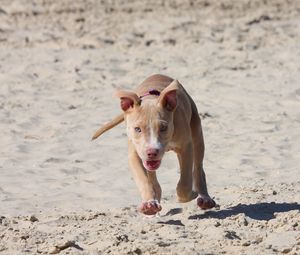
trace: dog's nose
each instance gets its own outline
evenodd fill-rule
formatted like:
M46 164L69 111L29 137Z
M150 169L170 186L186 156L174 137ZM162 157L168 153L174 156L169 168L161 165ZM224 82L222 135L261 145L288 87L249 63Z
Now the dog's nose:
M154 148L148 148L146 151L148 158L152 159L153 158L157 157L157 156L159 152L159 150Z

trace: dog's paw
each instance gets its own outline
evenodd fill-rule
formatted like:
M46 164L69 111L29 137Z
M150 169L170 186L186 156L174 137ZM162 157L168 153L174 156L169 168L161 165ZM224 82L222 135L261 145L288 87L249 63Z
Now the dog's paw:
M216 204L214 200L208 196L204 195L199 195L197 199L197 204L200 208L204 210L209 209L210 209L216 206Z
M144 214L147 215L154 215L160 211L161 211L162 207L161 206L157 200L150 200L146 202L143 202L138 209L139 212Z

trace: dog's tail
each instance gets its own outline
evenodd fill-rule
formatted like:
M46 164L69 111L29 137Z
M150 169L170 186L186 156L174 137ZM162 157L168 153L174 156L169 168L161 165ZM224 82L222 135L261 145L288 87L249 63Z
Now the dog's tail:
M109 122L107 123L102 127L96 131L92 138L92 140L96 139L97 138L102 134L108 130L114 127L119 124L123 121L124 121L124 115L123 113L119 115Z

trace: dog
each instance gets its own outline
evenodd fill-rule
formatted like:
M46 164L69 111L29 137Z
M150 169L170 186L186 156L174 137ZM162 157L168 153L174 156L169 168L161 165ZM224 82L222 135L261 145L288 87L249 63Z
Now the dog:
M117 91L117 95L120 99L120 105L123 113L118 116L98 130L96 132L92 138L94 140L106 131L124 121L126 122L126 126L129 146L129 163L133 177L140 193L142 200L142 204L138 207L138 211L146 215L154 215L162 209L160 203L162 192L161 188L156 176L156 171L159 167L165 152L172 150L177 154L180 167L180 176L176 190L178 202L189 202L197 197L197 205L202 209L209 209L215 207L216 203L209 195L207 189L205 173L203 169L204 143L201 122L195 103L183 87L178 81L167 76L157 74L149 77L138 86L135 91L127 91L121 90Z

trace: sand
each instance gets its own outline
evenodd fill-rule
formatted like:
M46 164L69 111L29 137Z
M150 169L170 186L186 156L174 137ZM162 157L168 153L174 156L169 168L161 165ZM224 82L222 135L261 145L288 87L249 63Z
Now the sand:
M252 254L300 254L300 176L299 172L300 154L300 1L261 1L203 1L95 1L64 0L60 1L2 0L0 7L0 206L0 254ZM119 102L113 95L117 88L132 88L153 73L162 73L178 79L185 87L196 103L201 116L206 145L205 166L209 191L219 205L211 211L201 211L194 201L184 204L176 203L175 189L179 176L175 153L167 153L158 174L163 191L162 210L158 217L148 218L136 212L140 198L130 173L127 161L127 143L124 123L113 129L94 142L89 140L97 128L120 113Z

